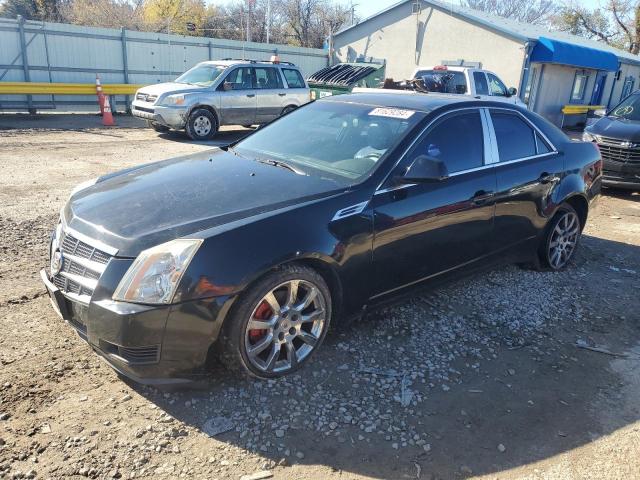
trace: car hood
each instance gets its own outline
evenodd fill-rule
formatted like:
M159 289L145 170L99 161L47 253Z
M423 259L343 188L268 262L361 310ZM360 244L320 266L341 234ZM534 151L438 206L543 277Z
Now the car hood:
M588 131L593 134L628 141L635 143L640 143L640 122L624 120L608 117L603 117L594 124L589 127Z
M262 214L344 191L347 187L331 179L297 174L286 169L253 161L227 152L215 150L146 165L104 177L94 185L78 192L71 197L64 209L64 220L69 227L89 237L118 249L118 256L135 257L142 250L173 239L194 234L200 231L255 215Z
M159 97L164 94L175 94L199 92L210 87L205 87L181 83L170 82L146 86L137 91L149 95L155 95Z

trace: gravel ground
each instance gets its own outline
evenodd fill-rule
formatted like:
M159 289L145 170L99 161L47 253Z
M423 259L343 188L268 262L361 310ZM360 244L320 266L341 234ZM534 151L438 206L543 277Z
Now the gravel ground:
M436 290L421 292L370 314L358 323L334 328L312 363L292 377L265 382L237 378L215 365L210 378L188 390L166 391L131 384L116 376L53 312L36 273L46 262L47 239L58 212L74 183L119 168L201 150L242 136L246 130L226 130L219 141L194 145L178 134L158 135L129 118L120 117L118 129L96 129L96 117L52 115L36 118L0 115L0 328L0 478L245 478L428 478L640 478L640 373L640 194L610 192L591 216L576 263L563 273L540 273L509 266L463 279Z

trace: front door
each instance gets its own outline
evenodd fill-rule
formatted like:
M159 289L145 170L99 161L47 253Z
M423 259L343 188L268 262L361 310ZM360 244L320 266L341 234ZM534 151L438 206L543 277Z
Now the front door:
M287 94L279 71L273 67L255 67L255 85L257 96L257 108L256 123L266 123L271 121L280 116L285 106L284 102Z
M218 89L220 100L221 124L228 125L251 125L255 123L256 119L257 98L256 92L253 88L253 73L251 67L239 67L230 72Z
M546 212L551 205L551 194L553 189L560 180L563 169L563 161L546 138L517 112L497 109L491 109L490 115L495 133L499 161L495 166L497 181L495 231L496 245L502 249L527 240L532 240L546 223Z
M492 167L485 164L484 132L480 109L472 108L452 113L433 123L400 163L393 175L401 175L417 156L426 155L444 160L451 177L438 183L418 184L396 188L392 180L374 195L372 202L374 213L374 232L373 259L376 276L373 296L381 295L473 261L490 253L492 237L494 211L493 195L496 188L495 174Z

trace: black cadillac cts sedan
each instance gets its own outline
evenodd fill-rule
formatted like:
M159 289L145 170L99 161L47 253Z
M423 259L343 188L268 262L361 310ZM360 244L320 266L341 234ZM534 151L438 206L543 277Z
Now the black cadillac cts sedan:
M142 383L178 383L203 375L210 359L218 357L231 367L261 378L282 376L299 368L319 348L331 322L355 316L413 286L433 282L497 262L522 262L553 270L563 269L573 257L591 204L600 192L602 161L594 144L572 141L541 117L515 106L492 102L466 101L456 96L373 92L332 97L301 107L223 151L212 151L141 166L105 176L77 188L62 210L60 221L52 237L50 267L40 273L57 311L118 372Z

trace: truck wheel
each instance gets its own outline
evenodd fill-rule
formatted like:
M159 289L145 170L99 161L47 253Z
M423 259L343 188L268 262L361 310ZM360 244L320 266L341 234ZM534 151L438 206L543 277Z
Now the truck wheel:
M323 341L329 326L332 313L330 292L325 281L315 270L299 265L288 265L270 273L250 287L238 300L226 321L220 337L221 359L231 370L261 378L274 378L283 376L296 370L312 356Z
M148 126L154 130L159 133L164 133L169 132L170 128L152 121L147 121Z
M281 116L283 116L291 112L296 109L296 107L291 105L284 108L281 114Z
M193 140L209 140L214 137L218 130L218 122L216 117L213 113L206 109L201 108L193 111L190 115L186 125L186 134Z

